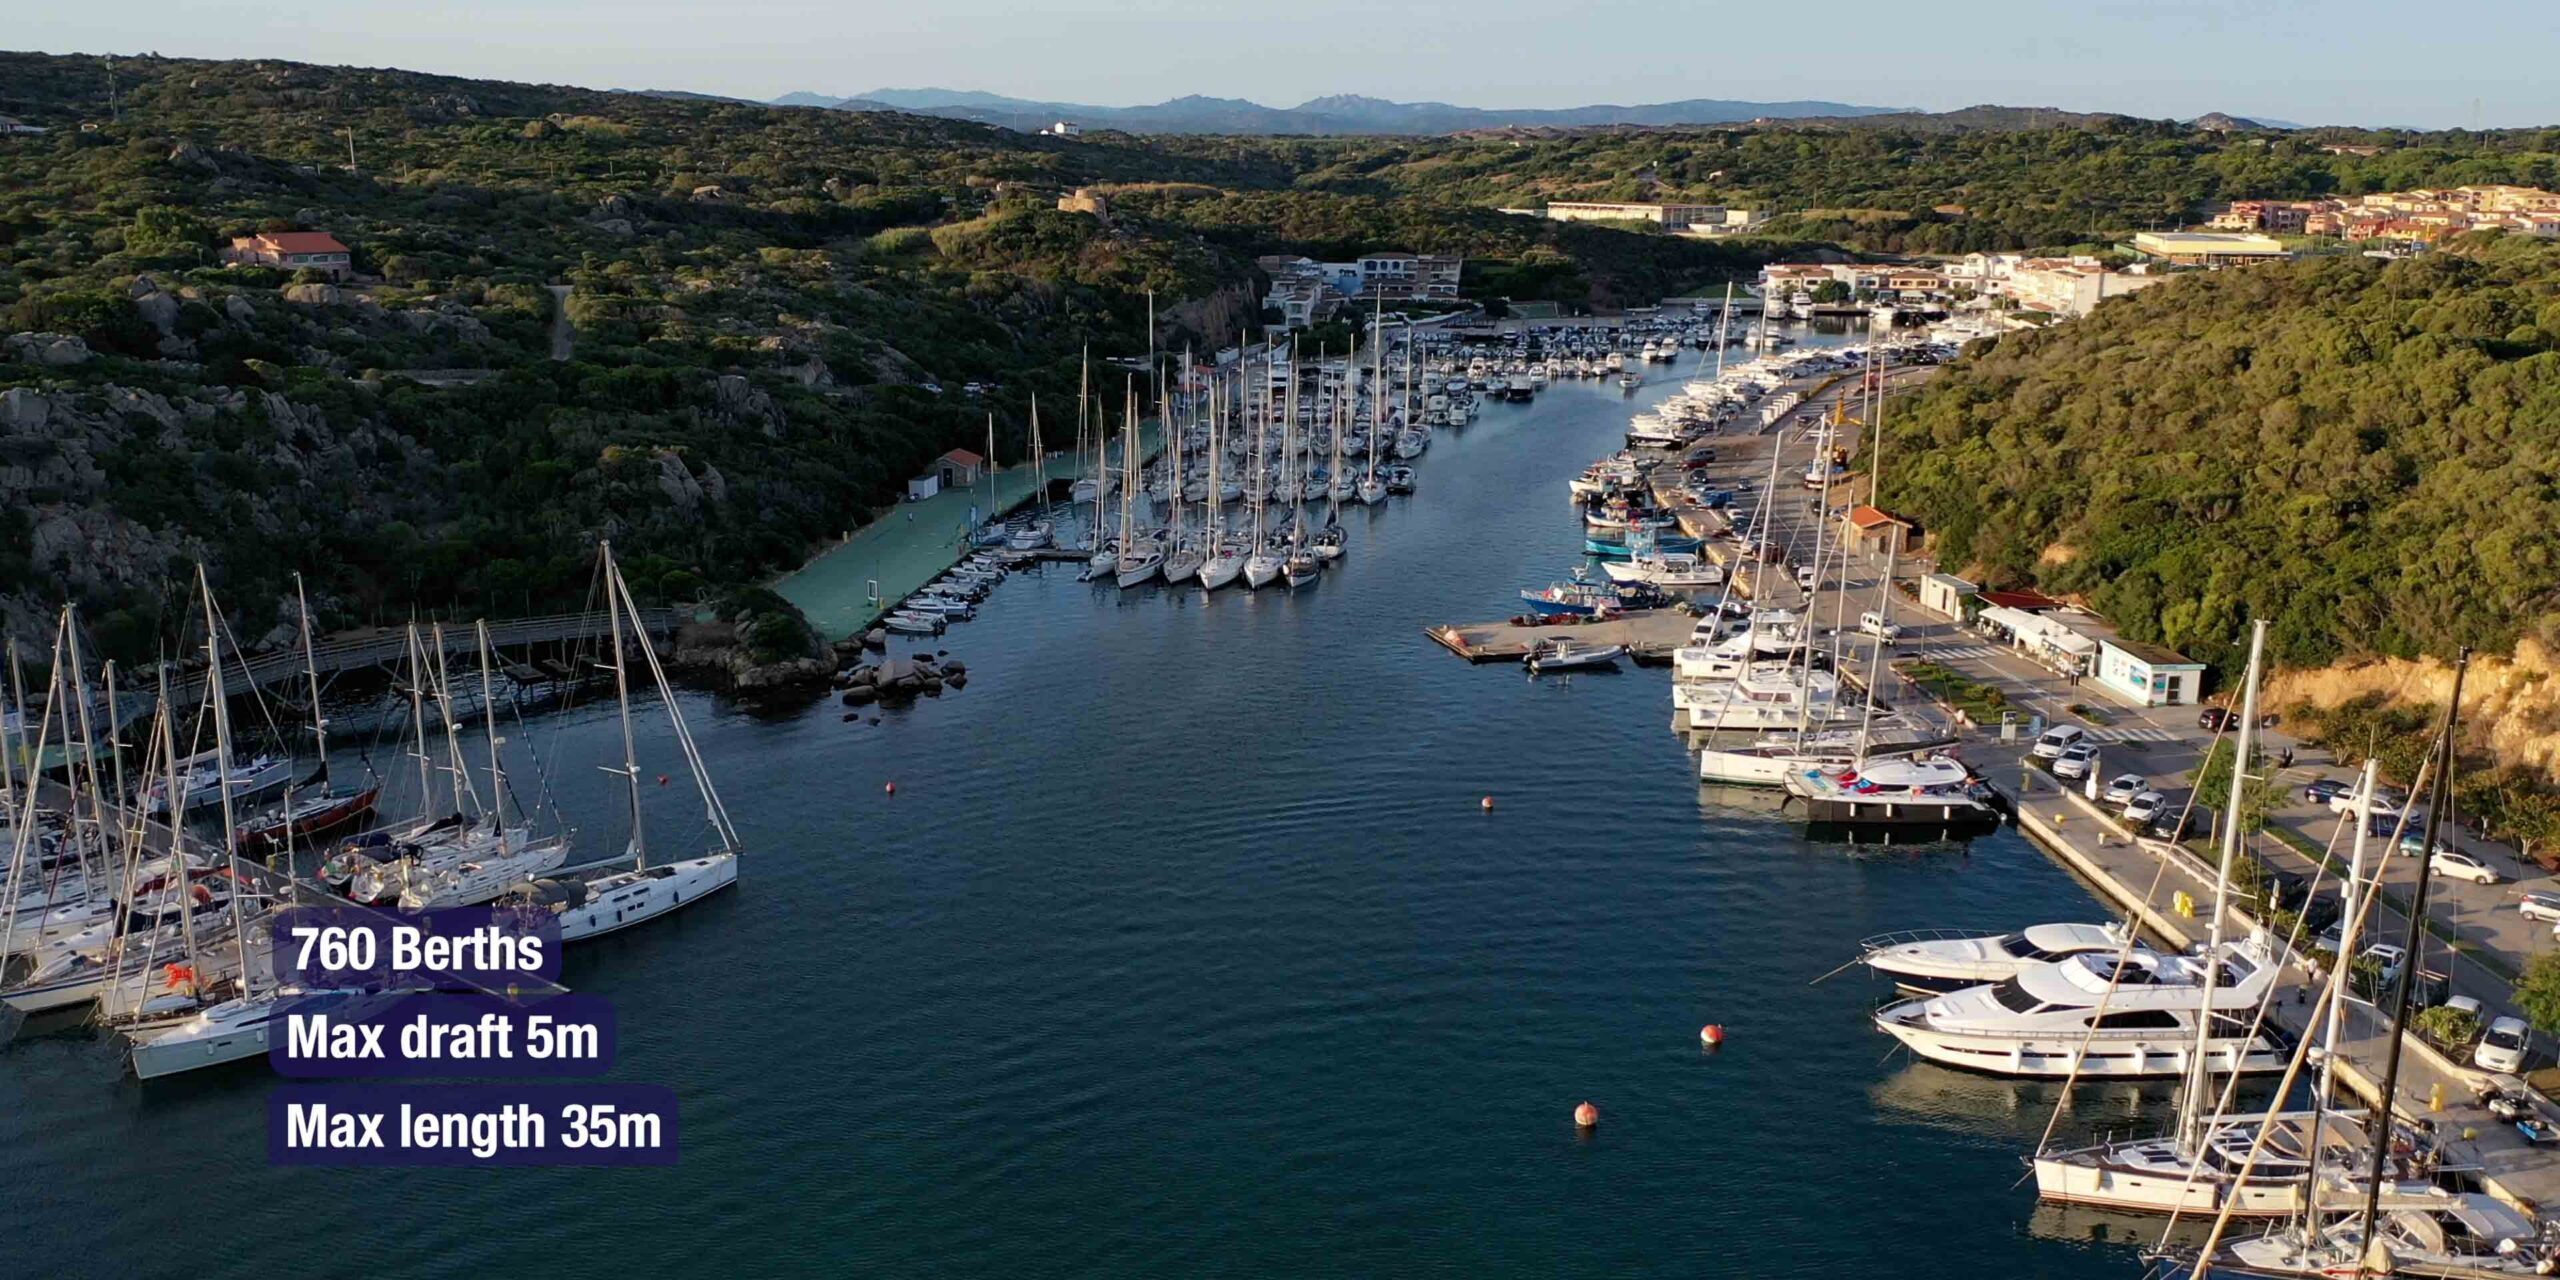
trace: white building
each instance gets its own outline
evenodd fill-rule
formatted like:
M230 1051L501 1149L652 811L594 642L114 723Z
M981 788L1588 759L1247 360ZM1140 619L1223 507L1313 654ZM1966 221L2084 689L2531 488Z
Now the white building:
M1082 130L1080 125L1074 122L1061 120L1054 122L1041 131L1046 134L1061 137L1073 137L1080 136Z

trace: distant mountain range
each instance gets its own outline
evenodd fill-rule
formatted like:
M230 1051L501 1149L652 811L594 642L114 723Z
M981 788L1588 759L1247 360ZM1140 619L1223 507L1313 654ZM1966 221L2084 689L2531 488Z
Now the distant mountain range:
M1487 109L1432 102L1406 103L1355 95L1326 95L1290 108L1270 107L1247 100L1191 95L1151 105L1123 107L1031 100L974 90L888 88L844 97L804 91L784 94L760 105L860 111L895 111L966 120L1022 130L1042 130L1057 121L1070 121L1085 128L1171 134L1432 135L1496 129L1573 129L1622 125L1655 127L1781 120L1810 125L1949 133L2092 127L2131 118L2119 113L1986 105L1936 112L1811 100L1776 102L1700 99L1632 106L1600 105L1558 109ZM2186 122L2195 128L2218 131L2302 128L2291 122L2213 112ZM653 96L746 102L750 100L670 90L633 90Z
M842 98L800 91L771 100L770 105L824 107L847 110L892 110L970 120L1019 129L1038 129L1064 119L1089 129L1117 129L1139 133L1285 134L1434 134L1507 127L1573 128L1612 125L1671 125L1733 123L1765 118L1855 117L1901 110L1825 101L1762 102L1702 99L1634 106L1600 105L1558 109L1484 109L1429 102L1405 103L1354 95L1323 96L1290 108L1274 108L1246 100L1191 95L1152 105L1121 107L1027 100L982 91L927 89L882 89Z

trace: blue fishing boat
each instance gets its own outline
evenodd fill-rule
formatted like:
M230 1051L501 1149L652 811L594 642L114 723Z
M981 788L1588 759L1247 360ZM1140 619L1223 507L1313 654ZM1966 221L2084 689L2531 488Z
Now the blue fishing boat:
M1587 554L1605 559L1629 559L1634 549L1624 540L1586 535L1585 550ZM1696 537L1656 532L1651 539L1654 549L1666 553L1698 553L1703 543Z

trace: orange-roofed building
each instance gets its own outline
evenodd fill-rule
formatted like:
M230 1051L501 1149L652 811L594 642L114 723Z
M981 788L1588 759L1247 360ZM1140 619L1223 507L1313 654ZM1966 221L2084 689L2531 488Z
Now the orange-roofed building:
M341 279L351 272L350 250L333 236L324 232L295 231L264 233L246 237L235 237L223 255L225 261L234 264L271 266L286 270L310 270Z

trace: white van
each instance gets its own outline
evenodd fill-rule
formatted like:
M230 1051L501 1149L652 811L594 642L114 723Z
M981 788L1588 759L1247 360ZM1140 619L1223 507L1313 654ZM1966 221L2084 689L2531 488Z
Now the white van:
M1865 611L1858 618L1858 631L1877 638L1889 646L1897 642L1902 631L1898 625L1887 622L1881 613L1874 611Z
M2058 726L2047 731L2038 738L2030 750L2034 756L2047 759L2059 758L2069 747L2082 743L2086 736L2085 730L2078 726Z

